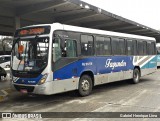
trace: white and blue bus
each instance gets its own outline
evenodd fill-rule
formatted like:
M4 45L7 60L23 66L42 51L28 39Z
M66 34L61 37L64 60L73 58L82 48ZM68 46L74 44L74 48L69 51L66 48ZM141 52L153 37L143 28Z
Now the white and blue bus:
M158 43L156 44L157 54L157 67L160 67L160 43Z
M156 42L154 38L133 35L99 30L80 27L73 26L54 23L55 24L40 25L30 26L19 29L15 32L13 45L12 52L11 67L13 78L12 84L15 89L24 93L42 94L47 95L59 93L73 90L77 90L81 96L86 96L90 94L94 86L116 81L128 79L134 83L139 83L140 77L154 72L157 68L156 61Z

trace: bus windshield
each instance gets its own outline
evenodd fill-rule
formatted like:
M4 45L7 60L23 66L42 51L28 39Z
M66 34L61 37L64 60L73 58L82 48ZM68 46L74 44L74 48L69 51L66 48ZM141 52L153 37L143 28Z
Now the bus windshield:
M18 71L38 71L45 68L47 65L48 58L49 42L49 37L40 37L36 36L35 38L25 39L20 39L14 40L14 43L12 51L12 60L11 65L12 63L12 69Z

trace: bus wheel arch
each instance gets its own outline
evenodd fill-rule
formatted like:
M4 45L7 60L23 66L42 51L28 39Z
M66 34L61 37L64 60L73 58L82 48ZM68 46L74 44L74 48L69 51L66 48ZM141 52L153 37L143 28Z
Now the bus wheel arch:
M140 78L141 76L141 70L139 66L135 66L134 69L137 68L138 69L140 73Z
M90 94L94 85L94 76L92 72L90 71L86 71L82 73L79 80L78 91L78 92L80 95L81 96L86 96Z

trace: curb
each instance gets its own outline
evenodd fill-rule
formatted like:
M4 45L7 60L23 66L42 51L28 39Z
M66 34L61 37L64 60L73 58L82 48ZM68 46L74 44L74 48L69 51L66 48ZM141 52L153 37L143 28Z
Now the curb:
M4 95L0 95L0 102L1 102L7 99L7 96L12 92L14 91L10 88L8 88L4 90L0 90L3 94Z

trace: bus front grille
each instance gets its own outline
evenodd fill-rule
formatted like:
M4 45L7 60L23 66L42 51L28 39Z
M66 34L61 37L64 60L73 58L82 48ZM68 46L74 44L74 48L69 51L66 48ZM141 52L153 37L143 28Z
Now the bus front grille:
M33 92L34 88L34 86L26 86L14 85L14 86L18 92L19 91L20 91L24 89L28 91L26 92L31 92L29 93Z

